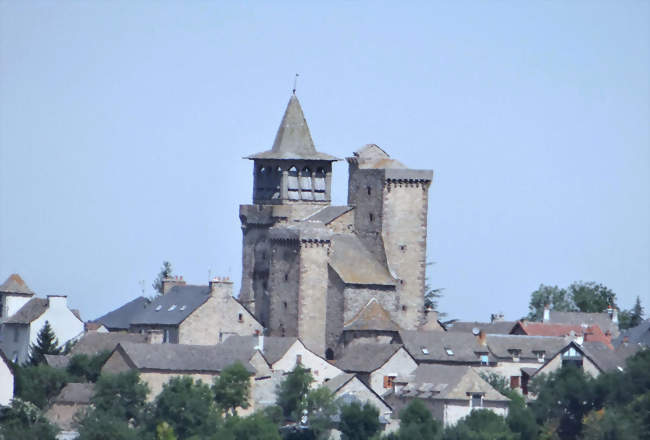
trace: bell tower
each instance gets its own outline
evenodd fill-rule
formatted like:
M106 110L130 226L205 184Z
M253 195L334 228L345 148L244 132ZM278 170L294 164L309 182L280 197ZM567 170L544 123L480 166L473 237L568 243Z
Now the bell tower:
M295 224L294 220L301 220L330 204L332 163L340 159L316 150L299 101L294 92L290 98L271 149L244 158L253 161L253 204L239 206L243 236L242 259L242 281L239 299L256 317L264 327L270 328L274 325L271 319L272 295L278 295L280 290L286 294L294 292L293 299L283 300L284 314L289 315L294 313L292 307L296 308L299 276L293 273L298 250L287 245L288 241L279 247L278 241L272 242L271 232L281 227ZM291 335L291 329L286 329L287 335Z

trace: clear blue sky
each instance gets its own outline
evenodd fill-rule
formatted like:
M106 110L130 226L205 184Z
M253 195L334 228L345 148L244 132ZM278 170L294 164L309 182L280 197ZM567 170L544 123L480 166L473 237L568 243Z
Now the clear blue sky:
M237 205L252 201L252 164L240 157L270 148L290 93L294 73L299 72L298 94L318 149L343 158L366 143L376 143L410 167L435 169L430 195L428 249L430 285L445 288L441 309L456 318L484 320L499 310L512 320L526 315L529 296L541 283L565 286L576 280L603 282L617 293L621 307L630 307L638 294L650 310L650 91L650 4L646 1L494 2L329 2L325 7L298 2L114 1L0 1L0 279L17 271L38 294L64 293L85 318L94 318L141 294L140 280L145 280L146 296L163 260L171 260L176 272L192 283L203 284L212 275L231 275L239 286L242 247ZM334 199L340 205L346 201L347 164L340 162L334 168Z

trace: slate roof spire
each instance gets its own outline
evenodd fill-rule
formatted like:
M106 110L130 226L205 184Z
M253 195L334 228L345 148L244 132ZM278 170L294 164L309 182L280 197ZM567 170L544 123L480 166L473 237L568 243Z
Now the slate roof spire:
M272 149L261 153L246 157L249 159L293 159L334 161L338 160L336 157L323 153L318 152L315 148L308 125L305 118L299 101L295 93L292 93L276 135Z

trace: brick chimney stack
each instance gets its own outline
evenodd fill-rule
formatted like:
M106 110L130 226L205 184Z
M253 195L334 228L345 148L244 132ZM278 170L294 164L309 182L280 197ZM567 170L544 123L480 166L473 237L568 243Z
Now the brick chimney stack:
M186 283L181 275L180 277L176 276L175 277L171 278L173 277L163 279L162 283L163 287L163 291L162 293L163 295L169 292L173 287L182 285L186 285Z
M215 277L209 282L211 296L218 297L232 297L233 293L233 282L227 277Z

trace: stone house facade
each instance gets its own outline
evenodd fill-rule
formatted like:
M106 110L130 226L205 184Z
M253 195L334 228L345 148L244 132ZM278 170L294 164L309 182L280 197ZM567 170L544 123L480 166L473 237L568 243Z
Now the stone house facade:
M9 405L14 395L14 373L13 368L4 353L0 349L0 406L5 406Z
M262 331L262 327L252 314L232 296L232 282L224 278L214 278L208 286L192 286L178 280L173 282L169 280L165 283L164 294L156 298L131 319L129 332L146 333L156 329L163 334L163 343L201 345L211 345L219 343L233 335L253 335Z
M376 145L368 145L349 157L348 204L344 206L330 206L331 194L332 162L339 160L333 156L316 151L298 99L292 94L271 150L246 157L254 162L253 204L239 206L243 237L241 301L255 316L270 336L298 336L312 351L331 359L342 349L343 326L374 298L383 307L399 327L414 330L424 324L424 287L427 223L428 189L432 179L432 171L408 169Z

